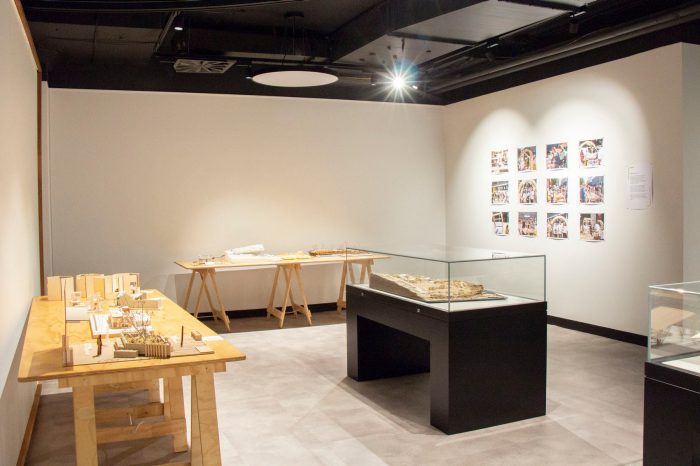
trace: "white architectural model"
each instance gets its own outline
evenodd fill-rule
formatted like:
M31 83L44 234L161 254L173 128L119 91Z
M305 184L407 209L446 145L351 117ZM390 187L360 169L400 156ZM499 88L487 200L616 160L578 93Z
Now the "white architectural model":
M374 289L421 301L430 302L461 301L497 299L504 299L501 295L485 292L482 285L461 280L441 280L423 276L406 274L393 274L371 273L369 286Z

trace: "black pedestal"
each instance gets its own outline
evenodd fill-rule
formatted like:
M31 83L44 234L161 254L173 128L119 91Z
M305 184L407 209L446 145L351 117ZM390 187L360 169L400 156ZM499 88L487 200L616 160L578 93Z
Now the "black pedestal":
M400 298L349 285L347 291L348 376L359 381L430 371L431 424L446 433L453 434L545 415L546 409L546 352L547 344L546 301L465 311L448 312L414 303Z
M664 365L659 362L646 362L645 369L644 417L644 436L643 465L648 466L700 466L700 376L685 371Z

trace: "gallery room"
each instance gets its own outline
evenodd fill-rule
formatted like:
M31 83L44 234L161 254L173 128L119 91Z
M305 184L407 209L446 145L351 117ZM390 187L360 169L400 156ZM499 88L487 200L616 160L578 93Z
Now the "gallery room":
M2 72L0 76L0 294L3 300L0 335L0 465L526 465L693 465L700 457L700 183L700 4L694 0L321 0L140 1L0 0Z

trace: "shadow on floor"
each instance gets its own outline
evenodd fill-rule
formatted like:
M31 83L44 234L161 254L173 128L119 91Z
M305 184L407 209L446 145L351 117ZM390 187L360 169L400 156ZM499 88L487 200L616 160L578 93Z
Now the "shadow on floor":
M236 317L234 313L229 313L230 321L231 333L253 332L271 330L279 330L279 320L273 317L268 320L264 316L246 317ZM312 320L313 326L319 326L345 323L345 312L339 313L334 310L312 312ZM296 316L290 314L285 317L283 329L287 329L308 327L307 321L303 315L299 314ZM221 321L214 321L212 317L200 318L203 323L216 332L220 334L230 333Z

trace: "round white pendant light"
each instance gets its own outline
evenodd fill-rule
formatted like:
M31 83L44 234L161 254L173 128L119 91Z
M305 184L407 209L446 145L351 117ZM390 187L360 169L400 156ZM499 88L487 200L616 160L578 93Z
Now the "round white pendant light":
M338 76L328 71L324 70L303 69L293 68L286 69L282 68L260 70L252 76L252 80L259 84L278 87L308 87L328 85L338 81Z

